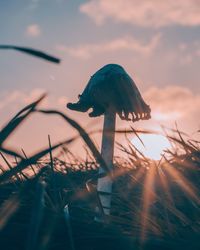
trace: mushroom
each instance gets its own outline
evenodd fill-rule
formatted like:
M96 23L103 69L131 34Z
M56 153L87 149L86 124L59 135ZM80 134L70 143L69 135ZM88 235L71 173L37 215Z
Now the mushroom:
M151 118L150 114L151 110L149 106L144 101L135 83L123 68L122 66L115 64L108 64L103 67L94 74L90 79L82 94L78 96L80 100L76 103L68 103L67 106L69 109L78 111L85 112L92 108L92 112L88 113L90 117L96 117L104 114L104 123L102 141L101 154L107 165L111 170L113 167L114 143L116 112L122 120L132 121L134 122L140 120L147 120ZM110 176L107 176L102 178L98 179L97 188L104 212L105 215L109 215L111 206L112 180ZM101 166L98 173L103 173L104 171Z

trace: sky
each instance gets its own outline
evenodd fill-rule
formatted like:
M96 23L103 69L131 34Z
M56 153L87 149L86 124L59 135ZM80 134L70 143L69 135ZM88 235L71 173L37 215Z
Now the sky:
M91 75L104 65L110 63L116 63L122 65L134 80L146 102L152 107L152 120L143 122L132 123L117 121L117 126L127 128L133 125L137 128L159 130L161 125L171 128L177 127L193 136L200 128L200 76L199 72L200 60L200 0L170 0L166 1L154 0L36 0L0 0L0 44L11 44L36 48L47 52L58 57L62 60L60 65L53 64L13 51L0 51L0 110L1 116L0 125L2 126L22 107L35 99L42 93L47 92L48 96L41 107L62 110L89 130L102 125L102 117L93 119L89 118L87 114L82 114L70 111L65 108L67 102L75 101L86 85ZM9 140L9 146L21 148L22 147L31 152L47 144L47 135L50 134L53 142L72 136L75 132L67 125L56 117L45 117L36 114L27 120ZM100 144L100 138L95 138L98 145Z

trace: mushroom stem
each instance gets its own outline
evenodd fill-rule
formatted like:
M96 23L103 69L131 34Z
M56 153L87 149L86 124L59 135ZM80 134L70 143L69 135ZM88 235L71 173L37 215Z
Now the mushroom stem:
M113 161L114 149L115 131L116 111L111 107L106 110L104 117L104 123L102 139L101 153L104 160L108 167L111 169L113 168ZM105 216L110 214L111 206L112 185L112 180L110 176L105 176L107 177L100 178L98 179L97 186L97 190L99 194L99 196L104 212ZM104 169L100 166L99 171L99 173L105 173Z

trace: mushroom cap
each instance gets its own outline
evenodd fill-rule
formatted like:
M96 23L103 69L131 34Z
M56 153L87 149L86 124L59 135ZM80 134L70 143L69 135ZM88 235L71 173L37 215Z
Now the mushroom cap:
M123 68L122 66L115 64L108 64L103 67L99 70L93 75L91 77L88 83L83 92L79 97L79 101L76 103L68 103L67 106L69 109L84 112L88 111L91 107L93 110L88 116L93 117L99 116L105 113L109 106L113 108L114 112L118 113L119 117L124 120L130 120L134 121L143 120L147 120L151 118L150 114L151 110L149 106L145 103L135 83Z

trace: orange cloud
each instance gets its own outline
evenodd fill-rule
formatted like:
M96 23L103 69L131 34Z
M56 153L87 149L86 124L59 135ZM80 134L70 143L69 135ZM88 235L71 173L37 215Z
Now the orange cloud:
M200 5L198 0L170 0L166 1L154 0L114 0L90 0L89 2L85 3L80 6L80 11L88 16L95 21L96 24L102 24L108 19L112 19L117 22L121 22L132 23L130 24L146 27L155 27L155 28L173 25L190 26L195 26L200 25Z

